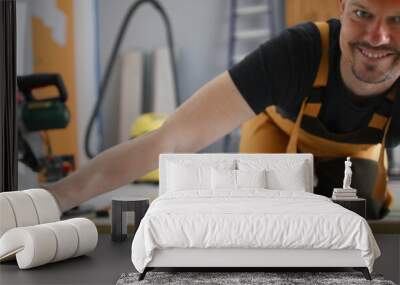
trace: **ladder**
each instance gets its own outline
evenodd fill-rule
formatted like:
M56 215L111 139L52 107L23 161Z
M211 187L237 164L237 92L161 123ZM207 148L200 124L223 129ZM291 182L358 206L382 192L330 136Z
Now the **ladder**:
M242 60L247 55L261 44L271 38L276 33L274 14L274 0L231 0L230 11L229 38L228 61L228 69ZM223 144L223 152L235 152L239 149L232 143L237 145L240 139L240 129L236 129L232 133L225 136Z
M228 62L228 67L232 66L243 59L247 54L253 50L260 44L271 38L275 31L273 13L273 0L267 0L251 1L247 0L231 0L230 11L229 39Z

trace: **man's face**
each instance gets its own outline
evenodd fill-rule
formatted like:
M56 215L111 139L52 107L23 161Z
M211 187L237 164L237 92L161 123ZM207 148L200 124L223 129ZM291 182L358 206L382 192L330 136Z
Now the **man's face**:
M342 25L340 37L340 47L342 52L343 60L350 65L352 73L358 80L366 83L375 84L382 83L388 80L395 79L400 76L400 0L339 0L341 7L341 21Z

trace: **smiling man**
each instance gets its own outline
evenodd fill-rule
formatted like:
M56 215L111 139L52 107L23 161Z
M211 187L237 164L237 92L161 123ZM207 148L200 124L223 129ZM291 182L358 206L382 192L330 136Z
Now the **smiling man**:
M342 27L340 35L340 47L342 52L341 63L341 70L345 84L349 86L352 91L362 94L381 93L388 89L398 78L400 71L400 59L399 55L400 49L400 9L398 0L388 1L366 1L349 0L345 1L341 1L342 13Z
M315 193L330 196L334 187L341 187L340 181L343 177L343 161L345 156L353 156L355 172L352 186L358 189L358 195L367 199L367 218L380 218L386 214L391 202L391 193L386 188L386 173L384 165L384 149L381 144L395 146L399 140L399 117L395 116L394 103L399 92L396 84L400 74L400 0L340 0L339 4L341 8L341 21L333 19L325 23L305 23L286 30L278 37L266 43L241 63L231 69L230 74L241 93L255 112L264 112L245 124L242 131L241 152L292 152L296 151L310 152L315 155L316 176L318 180ZM258 75L250 77L245 74L253 74L255 70Z
M392 198L386 187L386 172L384 166L384 146L396 146L400 140L400 115L399 90L396 83L400 75L400 0L340 0L341 21L333 19L322 23L305 23L285 30L280 35L265 43L239 63L206 84L172 114L160 129L112 148L99 155L79 170L62 180L46 187L56 198L63 211L97 195L109 191L136 179L151 170L157 168L159 153L196 152L214 142L242 124L241 152L302 152L313 153L315 158L315 171L318 182L315 188L317 194L331 196L333 187L340 187L343 180L343 162L346 156L351 156L353 164L353 187L358 189L358 195L367 199L367 218L379 218L387 214Z

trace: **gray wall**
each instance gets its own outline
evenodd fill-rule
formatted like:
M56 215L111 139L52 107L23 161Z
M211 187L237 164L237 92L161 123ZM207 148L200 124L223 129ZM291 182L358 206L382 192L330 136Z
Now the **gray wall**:
M174 34L174 38L176 47L179 88L182 101L186 100L201 86L227 68L229 29L230 0L164 0L160 1L165 8L170 18ZM134 48L148 52L152 49L166 45L165 29L159 15L148 3L140 8L132 19L121 47L121 52ZM100 53L100 65L102 74L120 24L128 8L135 1L131 0L120 0L116 1L104 0L98 0L99 9ZM104 149L115 144L117 136L117 114L118 106L116 98L119 93L118 82L118 65L114 73L108 89L102 115L103 119ZM221 145L217 144L206 150L211 151L221 151ZM260 1L247 1L246 5ZM281 28L282 17L277 21ZM281 6L282 1L275 1Z

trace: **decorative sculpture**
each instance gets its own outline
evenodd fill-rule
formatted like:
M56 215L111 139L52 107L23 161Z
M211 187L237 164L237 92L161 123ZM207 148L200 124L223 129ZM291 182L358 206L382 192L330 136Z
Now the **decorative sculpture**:
M351 185L352 173L352 168L351 170L352 162L350 161L350 157L347 157L347 160L344 162L345 166L344 176L343 185L343 189L352 189Z

